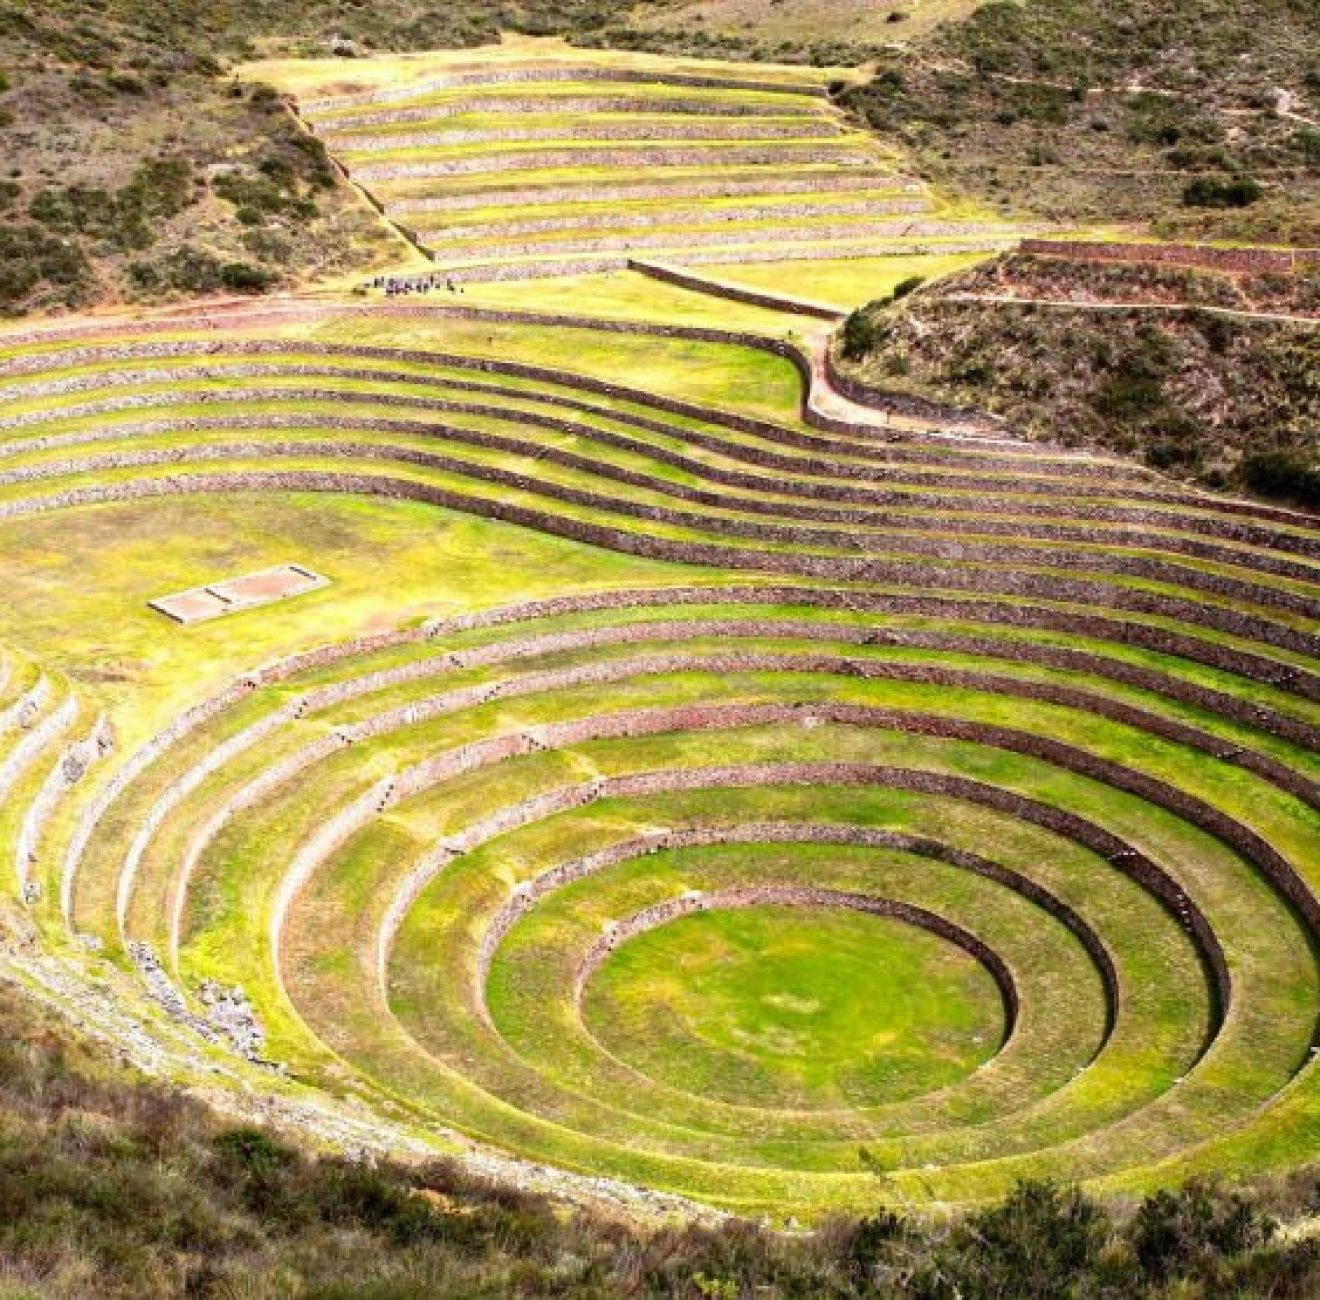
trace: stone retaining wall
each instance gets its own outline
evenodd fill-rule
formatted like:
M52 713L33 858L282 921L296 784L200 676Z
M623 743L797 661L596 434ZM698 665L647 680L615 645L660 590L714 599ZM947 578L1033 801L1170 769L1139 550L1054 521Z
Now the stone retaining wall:
M746 432L775 434L778 426L659 397L636 390L546 368L471 358L446 358L445 354L427 353L412 354L398 349L371 349L372 354L434 359L478 370L509 373L550 382L567 382L588 391L601 392L701 419L709 419ZM1185 493L1167 498L1201 509L1212 508L1219 514L1304 525L1314 522L1300 512L1250 502ZM584 328L604 327L604 322L532 313L492 313L478 309L401 307L385 310L388 315L513 320L517 323L578 324ZM661 332L674 336L697 336L769 350L790 359L803 375L811 376L811 362L793 343L754 335L741 336L718 331L661 327ZM881 440L891 436L874 428L824 417L811 406L809 396L805 400L804 416L818 427ZM104 326L12 336L3 342L11 345L25 341L45 341L103 331ZM22 358L0 363L0 374L21 374L45 367L48 357ZM287 313L273 307L262 314L278 318L291 314L296 320L319 315L318 311L301 304ZM68 361L110 354L114 349L70 349L61 355ZM137 351L167 356L179 345L162 342L133 345ZM154 321L142 325L142 332L185 329L187 321ZM995 450L1003 455L1040 456L1037 448L1011 444ZM654 333L653 328L615 321L608 327L629 332ZM184 350L205 350L208 344L189 344ZM362 309L362 315L380 314L381 309ZM250 322L253 318L245 313L235 319ZM279 351L286 346L272 342L271 350ZM213 324L205 317L199 323L205 328Z
M946 241L927 241L855 239L825 244L797 243L736 245L736 257L726 249L696 248L688 251L673 247L676 241L658 245L673 256L680 252L686 265L739 263L749 265L770 263L851 259L879 257L944 255L1001 252L1007 243L1005 238ZM594 274L626 269L626 259L602 254L596 258L553 259L531 262L467 262L451 266L451 277L457 282L483 283ZM424 284L430 277L413 277L413 284ZM394 277L407 282L409 277Z
M743 788L772 785L874 785L917 793L964 800L1048 830L1101 856L1151 894L1188 931L1207 971L1219 1004L1206 1046L1213 1038L1231 1001L1232 980L1220 943L1204 916L1178 884L1150 859L1108 831L1078 815L967 777L863 763L802 763L787 762L657 772L607 781L601 797L631 797L691 788Z
M15 852L15 864L21 888L27 896L31 883L31 870L38 861L40 840L58 805L68 791L83 779L91 765L104 757L113 746L113 734L105 714L101 714L85 737L68 746L56 759L36 797L29 803L17 837Z
M900 900L811 886L779 886L764 885L689 894L654 905L616 923L609 933L590 947L574 975L574 999L579 1008L588 981L619 944L687 914L702 911L770 905L799 908L827 908L842 909L901 920L946 940L968 953L984 967L994 980L1005 1008L1006 1040L1012 1038L1020 1012L1020 997L1011 970L998 954L975 934L936 913Z
M1211 572L1156 557L1093 551L1044 553L1036 547L890 533L871 536L858 532L743 520L626 499L450 456L400 445L309 440L296 442L205 443L190 447L115 452L68 461L45 462L0 472L0 486L41 481L83 473L212 461L314 456L401 463L494 484L593 511L730 538L882 556L892 554L930 558L945 564L1011 564L1137 578L1309 617L1316 609L1315 597L1290 590ZM385 428L423 434L436 428L422 423L292 415L253 417L255 428L333 427L381 432ZM737 566L792 572L801 570L780 567L785 560L824 561L811 569L832 576L849 576L842 567L856 562L844 557L740 554ZM644 488L661 482L629 471L608 472L599 462L549 450L539 456ZM867 580L923 581L923 575L906 561L865 560ZM496 507L492 502L443 488L450 507L481 515ZM173 423L184 430L241 426L241 421L197 419ZM1272 567L1290 577L1315 577L1310 569L1274 556ZM1027 575L1042 593L1070 581L1042 573ZM962 573L952 584L943 566L932 571L932 580L957 586L970 580ZM715 495L719 508L737 509L737 497ZM545 528L543 511L526 512L532 526ZM1091 581L1092 598L1106 604L1105 588ZM617 528L606 527L598 536L611 536L617 544Z
M767 350L790 361L803 379L802 419L825 431L868 441L893 441L893 433L868 424L845 420L817 411L812 400L816 378L811 357L793 342L760 335L698 327L666 326L567 315L456 307L427 307L391 304L383 307L350 309L349 315L413 318L448 318L606 330L725 343ZM718 423L747 432L772 434L780 428L768 421L756 420L547 367L385 348L360 351L359 355L437 360L447 364L570 385ZM1305 521L1299 513L1275 507L1219 502L1220 508L1293 522ZM76 327L69 332L43 332L0 339L0 345L48 341L101 331L101 327ZM271 307L265 312L275 319L316 319L338 309L300 304L287 310ZM0 363L0 375L26 373L46 365L41 358L19 358ZM1040 447L1016 441L994 445L997 454L1040 457ZM141 324L141 333L186 329L188 321L155 321ZM171 355L169 343L132 344L144 355ZM203 316L193 327L212 328L214 323ZM61 358L77 361L77 349L62 352ZM270 341L267 351L289 350L285 345ZM1050 456L1068 458L1072 453L1052 448ZM206 351L209 344L191 344L191 351ZM244 312L238 323L250 323L254 317ZM84 356L98 356L96 348L85 348ZM102 348L99 353L113 356L113 349ZM302 350L316 350L312 344Z
M671 166L808 166L874 164L876 159L854 144L813 144L800 146L783 142L775 144L690 147L617 148L606 145L564 149L546 148L516 149L425 160L351 164L350 171L358 183L475 175L493 175L532 170L549 170L594 167L624 170Z
M453 426L410 421L293 414L288 416L211 417L110 426L72 437L84 440L215 429L332 428L371 432L393 431L447 440L541 460L676 499L742 513L887 530L884 537L864 537L856 533L840 538L837 533L751 524L683 512L645 517L732 535L815 543L848 550L881 549L938 555L947 559L1007 555L1028 563L1086 570L1106 567L1092 552L1042 552L1032 548L1014 548L1011 543L981 543L947 535L931 538L893 535L927 531L944 533L946 522L932 516L916 521L863 510L809 506L704 490L590 457L500 435ZM710 467L686 457L557 417L528 417L526 422L652 458L714 483L789 496L838 499L840 492ZM1245 558L1233 549L1174 536L1153 541L1145 530L1127 536L1082 524L1045 526L1003 521L998 527L976 523L968 531L979 535L1071 541L1097 545L1130 545L1242 567ZM1250 570L1311 583L1320 581L1320 570L1278 554L1251 556ZM447 467L490 482L498 470L454 460ZM526 490L553 496L563 491L535 476L517 480ZM351 454L364 454L352 444L309 443L296 445L330 456L342 445ZM454 403L441 408L500 417L499 408ZM848 500L867 501L869 494L860 489L847 492ZM1133 557L1128 565L1159 565L1165 561ZM578 504L600 505L601 497L579 497ZM163 464L177 457L171 452L155 453ZM1157 577L1155 569L1133 569L1143 576ZM407 459L408 453L400 449L396 458ZM610 497L624 513L629 508Z
M787 455L639 415L551 395L532 397L539 403L576 410L702 448L738 462L792 476L784 479L721 468L655 443L537 411L400 394L350 394L338 389L263 388L191 393L183 389L162 395L132 395L0 419L0 429L19 429L130 410L236 403L322 401L478 415L570 432L596 443L632 452L716 482L816 500L875 506L912 506L917 501L906 491L865 486L881 477L901 485L907 476L895 477L894 467L948 461L953 469L987 468L995 475L1009 467L992 457L931 455L893 444L883 444L883 450L856 449L855 457L875 464L836 464L820 470L819 462ZM1014 503L1013 512L1049 516L1067 511L1067 517L1156 526L1175 523L1185 531L1257 540L1297 554L1315 554L1320 545L1306 538L1289 538L1234 522L1131 507L1095 507L1086 501L1069 499L1065 507L1044 502ZM0 442L0 457L66 447L116 441L140 435L190 429L280 427L238 413L227 417L185 417L111 423L67 433L43 434ZM820 454L834 453L838 446L826 439L787 431L774 441ZM525 394L491 385L445 380L435 386L527 399ZM1101 467L1080 463L1060 466L1060 496L1070 491L1067 479L1096 477ZM966 512L966 497L921 494L922 507ZM334 374L326 368L293 366L283 370L259 367L236 367L251 374ZM417 432L435 431L473 442L481 432L413 421ZM175 369L167 373L181 385L197 377ZM989 518L975 530L995 532L1000 524ZM345 370L345 378L365 378L368 372ZM321 427L320 421L298 427Z
M658 652L619 660L593 661L455 689L372 715L303 746L253 779L229 800L185 854L185 880L204 850L235 813L268 796L341 748L499 699L522 698L675 673L827 673L947 686L1046 702L1099 715L1218 757L1225 745L1205 732L1083 690L934 665L848 659L839 655L750 652L697 653ZM534 729L498 742L519 754L546 747L559 747L608 734L632 736L632 713L623 713L612 724L596 717ZM1320 809L1320 785L1262 755L1246 755L1260 760L1260 773ZM156 804L172 809L215 765L203 762L161 792ZM861 714L838 713L838 706L825 705L826 716L867 723L877 718L908 718L906 711L863 709ZM505 663L533 650L531 645L498 643L487 656L470 656L480 663ZM319 691L322 704L361 696L363 682L353 681ZM419 776L392 786L387 800L392 804L426 782ZM587 631L563 640L583 648L616 643ZM447 854L468 850L483 838L476 832L446 844ZM466 769L473 755L486 753L481 742L463 748L458 769ZM396 673L378 674L378 680L413 678L415 665L406 665ZM441 757L442 771L451 772L454 754ZM269 732L289 724L286 709ZM766 705L765 709L802 711L800 706ZM458 665L445 662L431 669L440 674ZM127 866L135 868L139 853L130 857ZM709 710L701 709L693 718L705 718ZM161 823L151 822L147 838Z
M856 379L840 367L835 356L835 348L833 343L824 355L825 373L829 386L850 400L861 405L916 419L929 420L971 430L1002 430L1006 424L1003 418L977 408L952 406L912 394L891 390L878 390Z
M545 810L562 811L599 799L642 797L679 790L779 785L875 785L967 800L1051 831L1100 855L1154 896L1191 936L1210 975L1218 1004L1211 1040L1231 1002L1232 982L1221 944L1199 907L1154 861L1107 830L1075 814L969 778L862 763L765 763L720 767L669 769L608 778L538 796L536 810L528 804L514 805L499 822L498 834L549 815ZM637 737L688 730L729 729L798 721L804 716L831 717L850 725L880 725L938 735L947 719L911 716L915 727L907 729L891 712L846 707L734 706L643 710L543 728L545 745L566 747L593 739L615 736ZM440 866L428 861L414 868L397 887L378 932L376 967L382 991L390 952L405 915ZM467 841L463 851L470 851L487 836ZM1025 737L1023 743L1028 746L1037 738Z
M1126 644L1195 662L1320 700L1320 676L1154 625L1124 623L1105 615L1084 615L1018 603L999 605L941 597L884 595L789 587L749 586L724 588L698 587L612 591L553 598L432 621L420 626L335 643L276 660L189 710L138 750L84 813L65 863L66 897L86 847L101 817L124 789L179 740L247 696L255 688L365 654L481 628L501 627L517 621L607 610L690 605L758 604L771 606L795 603L823 608L970 621L990 619L1011 626L1064 633ZM1094 672L1188 701L1308 745L1313 738L1287 729L1298 724L1287 716L1236 700L1231 711L1228 697L1184 681L1084 651L1011 642L965 640L952 634L935 647L1015 655L1030 662ZM931 644L935 634L904 631L900 642ZM894 634L874 634L890 640Z
M875 169L852 170L838 175L769 172L765 177L634 181L621 181L608 185L568 185L539 187L534 191L512 191L499 187L453 194L391 197L391 210L397 214L450 211L525 203L552 204L587 201L604 202L805 193L828 194L885 189L924 195L926 189L919 181Z
M589 411L613 422L634 425L747 464L793 477L783 478L720 467L646 440L539 411L397 393L365 394L310 388L231 389L219 393L178 391L162 395L133 396L16 417L11 425L29 428L52 421L108 414L114 411L255 402L297 405L316 402L471 415L554 430L677 468L708 482L784 496L871 506L914 504L913 499L891 489L852 485L884 478L902 483L921 480L923 486L965 486L959 478L902 469L896 480L891 460L901 465L926 459L883 450L876 457L877 470L863 464L820 468L818 463L645 418L569 402L551 403ZM807 518L833 518L839 522L864 522L865 515L714 495L590 456L546 450L542 444L447 423L321 414L297 410L287 413L168 417L105 424L69 433L41 435L0 443L0 457L144 436L223 429L330 428L391 431L446 439L540 458L650 487L657 491L715 505L732 504L749 511ZM1064 498L1080 490L1067 480L1097 478L1099 466L1064 464L1057 493ZM952 466L968 470L989 462L993 476L989 483L979 478L974 486L991 492L1004 466L991 457L967 456ZM1101 542L1114 534L1084 530L1048 534ZM781 440L818 451L820 438ZM1070 513L1075 503L1085 519L1086 504L1068 501L1050 513ZM1001 531L1031 536L1031 525L1004 525ZM970 531L994 533L1001 530L991 519ZM966 498L944 497L950 509L966 508ZM922 494L922 506L942 504ZM1021 480L1014 477L1012 489L1021 492Z
M452 88L571 82L630 83L809 96L815 98L827 99L827 89L819 83L719 76L706 73L682 73L657 69L609 67L588 64L576 67L549 65L526 67L489 67L468 72L454 72L399 86L303 100L300 105L303 112L313 114L356 105L392 103Z
M602 94L573 96L508 94L499 96L483 95L479 101L465 100L363 112L324 113L315 109L314 126L325 135L358 127L385 126L469 116L475 112L499 114L671 114L712 117L800 117L804 123L813 124L826 119L816 105L807 110L790 104L712 97L674 98Z
M657 325L539 313L397 305L385 313L407 319L435 316L510 324L538 324L741 346L771 353L792 364L803 383L802 414L805 421L824 432L861 441L863 445L831 446L836 453L856 459L938 459L985 468L1020 465L1027 460L1039 460L1050 472L1102 479L1112 487L1116 475L1163 483L1145 468L1091 460L1027 444L998 445L989 453L927 443L914 450L910 436L903 447L891 431L822 414L810 402L816 379L811 357L795 341L699 326ZM254 356L292 353L422 363L557 384L713 424L753 436L814 450L831 447L819 437L805 436L777 423L555 368L460 354L370 346L254 340L232 342L225 352ZM176 340L75 348L0 364L0 376L22 376L50 368L92 362L207 356L218 349L208 340ZM0 397L45 397L116 384L116 377L72 374L21 385L7 384ZM1233 511L1241 504L1181 490L1165 498ZM1253 504L1252 512L1297 522L1297 513ZM152 372L142 372L130 382L149 381ZM847 473L848 466L833 465L831 473ZM864 444L884 443L881 453Z
M1256 247L1226 248L1207 245L1120 243L1034 239L1022 240L1020 251L1028 254L1085 262L1119 262L1189 266L1235 274L1288 273L1310 266L1320 265L1320 249L1273 249Z
M270 712L237 734L211 747L201 761L163 789L141 819L118 872L116 895L117 920L122 928L125 924L131 896L143 858L153 838L171 813L208 778L233 759L295 720L298 714L298 702L294 701ZM189 726L171 738L168 748L202 723L194 714Z
M79 701L73 694L65 696L59 706L34 723L26 733L13 747L0 765L0 805L7 801L17 785L28 773L43 751L73 726L79 713Z
M645 231L664 226L724 223L731 227L745 223L772 220L789 221L827 216L886 216L925 213L930 205L924 198L897 198L820 203L798 202L766 203L733 208L667 207L658 211L635 212L623 211L577 211L573 215L511 220L499 219L471 225L455 224L451 217L441 226L423 226L418 233L433 245L470 239L499 239L560 231L633 229ZM843 228L851 234L858 229L856 223Z
M0 712L0 734L16 729L26 729L32 725L45 707L53 692L52 684L49 678L43 675L38 677L33 686Z
M1202 604L1157 592L1025 572L971 571L947 565L745 550L714 543L681 541L632 532L501 501L489 500L418 481L343 472L300 470L271 471L243 470L225 474L180 474L69 489L46 496L0 503L0 518L18 518L52 509L180 494L256 491L362 493L395 499L419 501L507 522L613 550L687 564L892 585L911 585L1004 596L1039 597L1168 617L1313 657L1320 655L1320 636L1237 610ZM1240 586L1206 574L1208 588L1228 595ZM1296 603L1289 592L1278 592L1271 599L1283 605Z
M833 321L840 321L846 314L841 310L822 303L761 291L693 273L677 267L636 259L629 259L629 268L654 279L682 288L727 300L783 312Z
M471 236L446 237L431 252L435 260L474 257L487 251L497 252L501 260L563 254L606 254L647 247L680 248L685 261L691 260L691 250L737 247L763 241L774 245L777 255L790 245L864 238L869 243L902 240L937 238L965 233L1003 239L1010 235L992 227L981 227L968 223L909 220L905 221L835 222L800 225L781 223L763 230L732 225L716 230L669 229L662 225L635 233L606 234L520 242L501 237L488 241L489 249ZM784 260L794 260L789 255L783 254Z
M607 143L635 141L689 141L814 140L844 136L843 128L831 118L802 118L793 122L724 120L709 122L690 122L677 117L655 122L623 118L600 123L582 122L559 126L497 127L408 132L359 132L356 125L344 129L321 123L317 131L332 148L358 154L367 154L474 144L577 140ZM543 106L537 117L542 118L547 114Z
M384 807L455 774L539 748L569 746L605 736L640 736L662 731L755 726L815 719L853 726L881 726L992 745L1037 758L1128 792L1169 810L1226 843L1254 862L1314 928L1320 915L1312 898L1285 860L1247 828L1200 801L1157 780L1050 739L995 726L866 706L824 704L807 706L775 705L698 706L674 709L642 710L539 727L535 736L508 736L470 745L441 756L379 786L346 808L347 821L338 818L317 832L313 842L322 857L325 844L338 845ZM712 659L713 671L755 670L764 665L757 656L725 656ZM956 677L922 668L917 680L953 682ZM505 811L490 824L501 832L517 822L517 817ZM688 670L692 665L681 657L655 661L675 671ZM553 673L536 679L537 690L553 689ZM582 669L591 680L602 680L599 664ZM298 763L286 763L282 769L286 778L301 768ZM803 671L803 662L789 670ZM1165 730L1182 725L1165 723Z
M545 897L581 879L652 853L713 845L797 843L885 849L929 858L996 882L1039 906L1067 928L1086 951L1105 987L1106 1023L1099 1050L1108 1042L1122 1001L1116 964L1098 934L1075 910L1033 880L998 863L927 837L842 823L780 822L762 823L704 824L647 834L618 842L590 855L560 864L519 885L483 930L476 957L476 1011L485 1024L493 1028L484 991L495 952L509 931Z

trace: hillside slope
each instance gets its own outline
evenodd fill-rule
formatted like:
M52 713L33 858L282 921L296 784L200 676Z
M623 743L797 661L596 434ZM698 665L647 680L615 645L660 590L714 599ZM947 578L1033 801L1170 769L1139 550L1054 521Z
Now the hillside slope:
M1315 466L1320 463L1320 275L1314 269L1290 275L1228 275L1189 267L1093 264L1016 253L946 279L900 300L876 303L856 314L836 346L844 372L864 385L992 411L1032 437L1135 454L1157 468L1217 486L1234 485L1317 505Z
M1134 1217L1118 1217L1077 1193L1026 1186L1005 1205L980 1212L953 1231L888 1215L837 1224L812 1237L780 1237L743 1222L644 1230L588 1212L567 1213L540 1197L485 1183L446 1163L410 1167L307 1154L273 1130L227 1125L198 1101L107 1066L99 1051L43 1016L10 986L0 983L0 1294L7 1300L164 1300L185 1295L203 1300L349 1300L471 1300L519 1295L601 1300L623 1297L821 1297L1051 1295L1060 1270L1107 1286L1106 1295L1149 1298L1211 1293L1303 1297L1320 1282L1320 1254L1308 1239L1285 1240L1270 1210L1299 1208L1296 1191L1279 1187L1264 1199L1199 1187L1150 1199Z
M981 196L1022 203L1040 215L1058 219L1157 221L1166 235L1320 244L1320 8L1309 0L1260 0L1246 7L1231 0L1052 0L1046 3L987 3L965 20L941 27L914 55L896 52L880 58L870 84L843 92L843 101L879 131L896 134L918 153L931 176Z

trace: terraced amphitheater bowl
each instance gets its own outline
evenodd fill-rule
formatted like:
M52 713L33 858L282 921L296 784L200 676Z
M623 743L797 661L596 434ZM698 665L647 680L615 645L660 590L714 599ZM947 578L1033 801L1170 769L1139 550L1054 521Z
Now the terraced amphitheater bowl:
M297 303L9 338L0 343L0 530L12 611L0 720L1 832L38 946L10 960L163 1070L225 1084L340 1142L452 1151L584 1194L631 1196L630 1187L778 1218L904 1202L975 1202L1036 1174L1132 1190L1210 1169L1280 1169L1316 1152L1320 824L1320 526L1280 507L1201 494L1123 462L933 428L900 430L807 392L813 366L783 334L756 334L414 307ZM326 582L291 598L183 626L147 601L280 565L301 564Z

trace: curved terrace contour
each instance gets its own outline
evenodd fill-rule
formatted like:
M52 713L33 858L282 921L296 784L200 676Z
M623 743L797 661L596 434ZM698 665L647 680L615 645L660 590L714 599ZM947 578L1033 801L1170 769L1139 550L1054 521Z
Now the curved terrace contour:
M222 621L234 632L166 626L175 647L233 635L237 667L132 711L131 689L26 645L0 671L0 832L18 897L51 951L116 968L253 1086L339 1099L442 1149L491 1148L545 1166L746 1211L812 1215L893 1198L973 1202L1040 1174L1130 1190L1213 1168L1281 1168L1310 1153L1320 1105L1315 1063L1320 996L1320 525L1302 512L1199 492L1123 462L944 427L890 426L862 407L828 403L826 377L797 345L747 334L512 313L275 305L211 316L13 336L0 342L0 528L82 526L111 510L128 525L174 505L346 503L363 519L405 508L429 528L485 521L613 568L599 578L309 638L300 608L333 610L337 585ZM612 337L724 364L792 367L802 388L798 410L747 409L667 383L603 378L588 345ZM250 1019L218 1021L203 993L209 981L242 986ZM399 104L373 99L321 108L383 128ZM241 645L265 617L290 634L269 653ZM942 994L942 1007L902 1001L914 967ZM870 970L890 1001L867 1010L855 990ZM536 329L558 334L556 355L518 350ZM698 86L682 84L668 114L688 118ZM673 969L684 951L713 992ZM759 983L750 935L776 977Z

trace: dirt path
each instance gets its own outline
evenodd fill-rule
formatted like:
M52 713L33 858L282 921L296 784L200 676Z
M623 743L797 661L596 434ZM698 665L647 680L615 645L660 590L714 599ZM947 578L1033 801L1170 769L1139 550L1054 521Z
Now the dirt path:
M965 293L942 294L943 301L970 302L1003 305L1025 305L1095 311L1113 311L1142 310L1172 313L1201 312L1249 322L1264 322L1320 326L1320 316L1315 316L1252 311L1244 308L1232 308L1184 302L1168 303L1156 303L1137 301L1099 302L1065 299Z

